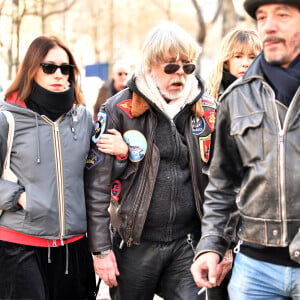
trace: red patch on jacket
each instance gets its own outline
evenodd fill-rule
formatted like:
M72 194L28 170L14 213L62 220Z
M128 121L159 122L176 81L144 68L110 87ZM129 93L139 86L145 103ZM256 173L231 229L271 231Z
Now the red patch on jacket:
M116 180L111 183L111 197L114 201L118 202L119 200L119 196L121 189L121 182L118 180Z
M204 111L204 116L211 130L212 133L214 130L216 115L216 111L212 109L211 109L207 111Z
M202 162L203 160L206 164L209 161L210 153L211 138L211 134L210 134L206 137L199 137L200 154L201 156Z
M118 107L122 110L132 119L133 117L132 113L131 113L132 99L129 99L125 100L117 104Z

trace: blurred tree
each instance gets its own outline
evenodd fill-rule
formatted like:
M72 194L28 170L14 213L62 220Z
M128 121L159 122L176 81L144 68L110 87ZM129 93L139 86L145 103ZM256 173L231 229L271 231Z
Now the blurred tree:
M166 3L167 1L166 5L163 4L161 0L151 0L151 2L166 14L168 20L170 21L172 19L171 14L171 4L172 0L167 0Z
M48 18L55 15L64 14L71 9L73 5L78 1L76 0L53 0L34 0L34 2L32 8L28 13L28 15L33 15L39 17L41 20L41 33L44 34L46 33L46 22ZM23 0L25 5L25 1L29 2L27 1L29 0Z
M236 26L238 20L238 16L236 12L235 11L234 6L232 0L223 0L223 17L222 36L226 35L228 32Z

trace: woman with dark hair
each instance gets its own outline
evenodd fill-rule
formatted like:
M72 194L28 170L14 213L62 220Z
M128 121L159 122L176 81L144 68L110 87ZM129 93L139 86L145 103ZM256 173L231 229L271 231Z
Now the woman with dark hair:
M0 217L0 299L95 299L95 278L92 257L88 249L86 238L87 225L83 178L86 161L88 155L93 124L91 115L82 104L83 100L78 83L79 70L69 49L58 38L41 36L35 39L29 47L15 79L5 94L5 100L1 102L0 110L12 112L15 128L10 160L10 167L16 178L16 182L0 179L0 209L2 213ZM2 173L9 127L4 114L0 112L0 172Z

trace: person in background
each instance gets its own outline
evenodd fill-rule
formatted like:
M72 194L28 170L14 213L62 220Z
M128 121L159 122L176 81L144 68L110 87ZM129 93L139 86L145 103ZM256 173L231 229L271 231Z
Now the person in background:
M97 98L93 108L94 110L94 121L96 121L97 117L97 115L103 103L109 98L125 88L130 74L130 65L127 61L123 60L117 60L114 64L112 70L112 79L109 80L103 84L99 90Z
M228 86L238 78L243 76L252 62L262 49L262 44L260 39L255 30L251 30L236 28L227 33L222 40L220 49L216 56L216 60L206 84L206 92L218 100Z
M236 28L227 33L222 40L220 49L216 57L216 62L207 81L206 87L206 91L218 101L221 95L224 93L225 89L237 79L243 76L252 62L262 49L262 44L260 39L255 30L242 29ZM212 288L207 289L207 296L208 300L224 300L228 299L227 287L230 279L231 273L230 271L233 259L232 250L234 246L235 238L234 236L230 248L226 253L224 258L218 266L217 282L217 286ZM232 216L227 229L234 233L238 218L238 212L236 211Z
M257 21L257 27L264 49L251 65L243 77L235 81L222 95L217 114L215 148L209 171L209 183L205 192L204 213L202 220L202 236L197 248L197 255L191 269L197 285L210 288L216 286L216 275L218 263L222 258L230 242L224 230L231 213L237 207L240 214L239 224L237 230L239 241L236 247L236 255L231 278L228 288L230 300L275 299L299 299L300 281L300 266L299 253L300 236L299 232L300 222L299 180L300 148L298 141L300 136L299 110L300 106L300 0L245 0L244 6L248 14Z
M108 99L97 116L103 135L109 129L114 128L121 133L129 148L127 167L121 175L112 180L113 157L98 151L97 140L102 138L98 131L93 137L92 150L97 158L86 170L85 181L88 224L88 236L90 248L94 255L94 266L96 272L110 288L111 299L152 300L155 293L166 299L203 299L204 294L198 296L198 289L189 270L194 256L194 247L197 243L201 233L200 220L202 213L203 192L207 182L207 176L202 172L209 162L211 136L214 130L215 102L208 98L203 99L203 85L196 71L196 62L200 48L191 36L175 23L166 22L156 26L149 33L143 45L143 58L137 71L128 83L128 88Z

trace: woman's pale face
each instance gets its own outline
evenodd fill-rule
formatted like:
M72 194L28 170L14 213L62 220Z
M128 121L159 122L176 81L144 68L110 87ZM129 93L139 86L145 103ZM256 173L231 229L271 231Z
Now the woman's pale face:
M47 74L43 72L42 66L40 66L35 76L34 81L42 87L50 91L57 92L61 92L67 89L69 85L69 80L68 82L69 75L62 74L61 69L57 68L53 74ZM43 59L42 63L46 63L53 64L60 66L65 64L69 64L69 58L67 52L63 49L57 46L48 51L47 55Z
M234 56L229 59L227 63L227 67L229 72L234 76L238 78L243 76L246 71L255 58L257 56L253 53L245 52L238 52L240 53L235 53Z

